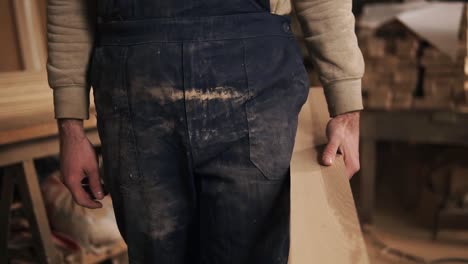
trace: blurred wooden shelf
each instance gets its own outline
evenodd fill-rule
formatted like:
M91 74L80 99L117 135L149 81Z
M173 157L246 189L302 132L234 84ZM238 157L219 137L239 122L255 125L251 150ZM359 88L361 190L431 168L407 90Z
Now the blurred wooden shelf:
M372 214L374 206L375 190L376 158L376 146L378 141L397 142L410 142L414 144L424 144L445 145L468 146L468 113L449 111L424 111L404 110L398 111L376 110L362 112L361 119L361 146L360 150L361 164L360 197L359 210L362 221L368 223L372 223Z
M48 86L46 72L13 72L11 73L0 73L0 145L8 144L31 139L50 136L58 133L57 128L53 105L53 90ZM85 129L90 129L95 127L96 121L92 93L90 93L90 119L84 122Z

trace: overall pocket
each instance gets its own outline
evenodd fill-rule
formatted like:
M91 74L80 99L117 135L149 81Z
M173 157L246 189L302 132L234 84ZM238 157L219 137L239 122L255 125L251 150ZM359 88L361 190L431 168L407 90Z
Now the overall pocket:
M249 136L250 152L250 160L263 174L269 180L283 180L289 169L297 127L298 114L308 95L309 81L303 64L298 61L298 55L294 40L286 37L271 36L245 40L245 64L250 96L246 104L246 110Z

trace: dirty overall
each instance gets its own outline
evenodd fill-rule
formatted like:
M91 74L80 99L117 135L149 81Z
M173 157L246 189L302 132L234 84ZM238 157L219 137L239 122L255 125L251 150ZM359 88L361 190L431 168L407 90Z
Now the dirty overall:
M119 229L128 246L130 263L155 264L183 264L187 263L220 264L260 264L287 263L289 247L290 182L289 167L297 125L297 116L308 95L309 81L298 46L291 31L289 17L270 14L268 0L207 0L203 1L173 0L99 0L98 5L97 40L92 57L91 76L103 156L104 178L112 197Z

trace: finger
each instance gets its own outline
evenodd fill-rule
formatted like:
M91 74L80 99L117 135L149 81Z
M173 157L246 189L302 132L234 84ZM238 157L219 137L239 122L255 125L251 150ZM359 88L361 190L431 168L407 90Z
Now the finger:
M360 164L359 159L355 159L353 163L353 165L351 169L351 174L349 178L353 177L360 169Z
M346 174L349 179L350 179L359 171L360 167L359 159L357 158L348 157L351 155L344 155L344 159L346 170Z
M81 182L77 181L67 182L67 187L70 191L72 195L75 202L80 205L91 209L100 208L102 207L102 203L92 200L88 193L84 190L81 184Z
M326 146L325 148L322 156L322 160L323 164L328 166L332 165L336 157L337 152L340 145L341 144L339 140L334 137L331 137L329 142Z
M90 188L93 194L96 199L100 200L104 198L102 187L100 180L99 171L96 163L96 166L88 172L89 182Z

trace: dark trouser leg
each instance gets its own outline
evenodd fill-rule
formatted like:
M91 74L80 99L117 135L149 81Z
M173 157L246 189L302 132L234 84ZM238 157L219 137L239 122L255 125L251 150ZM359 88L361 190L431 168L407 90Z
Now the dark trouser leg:
M198 226L192 221L197 218L195 190L190 165L190 157L187 147L182 81L180 43L154 43L130 47L104 47L97 51L95 62L95 95L106 176L106 184L109 188L113 199L116 217L121 233L128 245L130 263L154 264L179 264L192 263L193 257L197 249L189 245L191 240L198 240L194 234Z
M280 179L274 180L266 179L258 169L250 163L248 141L244 138L235 143L231 147L211 161L197 169L197 173L201 179L200 198L201 202L200 215L202 264L209 264L221 263L270 264L286 264L288 259L289 245L289 197L289 173L285 173Z
M261 38L192 43L186 44L184 52L184 75L191 94L197 95L187 102L187 118L194 159L194 173L199 181L201 254L201 264L235 264L239 263L286 264L288 260L289 244L289 209L290 187L289 166L297 124L297 115L308 94L308 79L293 39L278 37Z
M185 159L172 154L170 149L159 147L160 155L145 154L145 157L141 157L141 166L142 180L135 184L124 184L118 187L120 201L116 208L120 224L125 232L125 238L129 248L129 257L132 263L151 263L176 264L189 263L192 247L188 246L193 230L192 219L196 218L193 204L185 183L189 174L180 161Z

